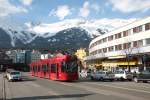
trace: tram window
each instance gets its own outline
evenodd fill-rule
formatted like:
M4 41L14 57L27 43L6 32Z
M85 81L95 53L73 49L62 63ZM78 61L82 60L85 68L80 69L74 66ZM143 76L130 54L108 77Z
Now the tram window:
M66 63L64 62L60 63L62 64L61 67L61 71L64 72L65 72L66 68Z
M42 70L45 72L47 70L47 66L46 65L42 65Z
M47 72L49 72L50 68L48 63L47 66Z
M56 73L56 64L51 64L51 71L52 73Z
M38 72L40 72L40 66L38 66Z

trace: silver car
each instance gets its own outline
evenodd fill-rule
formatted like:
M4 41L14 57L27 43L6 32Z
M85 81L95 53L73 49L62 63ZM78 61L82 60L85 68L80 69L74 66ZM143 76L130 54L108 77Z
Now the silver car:
M103 81L104 80L108 80L113 81L114 79L114 74L110 73L112 72L104 71L97 71L92 73L91 74L91 80L99 80Z

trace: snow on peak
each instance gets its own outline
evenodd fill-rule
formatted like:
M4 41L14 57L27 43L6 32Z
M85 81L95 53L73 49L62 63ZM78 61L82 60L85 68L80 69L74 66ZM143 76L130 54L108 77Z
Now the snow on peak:
M121 19L117 18L113 19L104 18L102 19L89 20L81 19L70 19L64 20L60 22L52 23L49 24L45 23L41 23L37 25L32 26L32 24L28 24L31 22L26 23L25 25L27 26L28 30L29 31L34 32L39 35L44 37L51 36L55 35L57 32L70 28L74 27L78 27L82 28L86 30L90 36L94 35L98 35L100 33L96 30L98 29L102 29L104 31L108 30L109 31L110 31L116 28L120 27L129 23L136 20L135 18L127 19ZM50 34L47 34L48 33Z

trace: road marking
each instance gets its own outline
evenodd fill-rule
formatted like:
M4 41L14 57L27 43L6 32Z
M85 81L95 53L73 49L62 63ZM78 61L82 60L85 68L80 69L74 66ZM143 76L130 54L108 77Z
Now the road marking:
M122 89L126 90L139 92L150 93L150 91L140 90L136 89L124 88L126 87L113 86L101 84L91 83L85 83L88 84L92 84L102 86L110 87L115 88Z

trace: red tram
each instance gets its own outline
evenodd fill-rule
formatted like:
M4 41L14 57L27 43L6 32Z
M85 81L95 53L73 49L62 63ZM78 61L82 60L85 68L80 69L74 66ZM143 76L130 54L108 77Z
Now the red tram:
M46 78L52 80L69 81L77 80L78 78L78 67L77 58L76 56L64 55L60 55L62 56L57 56L52 58L41 60L34 62L33 61L30 65L30 71L32 76L34 76L42 78Z

